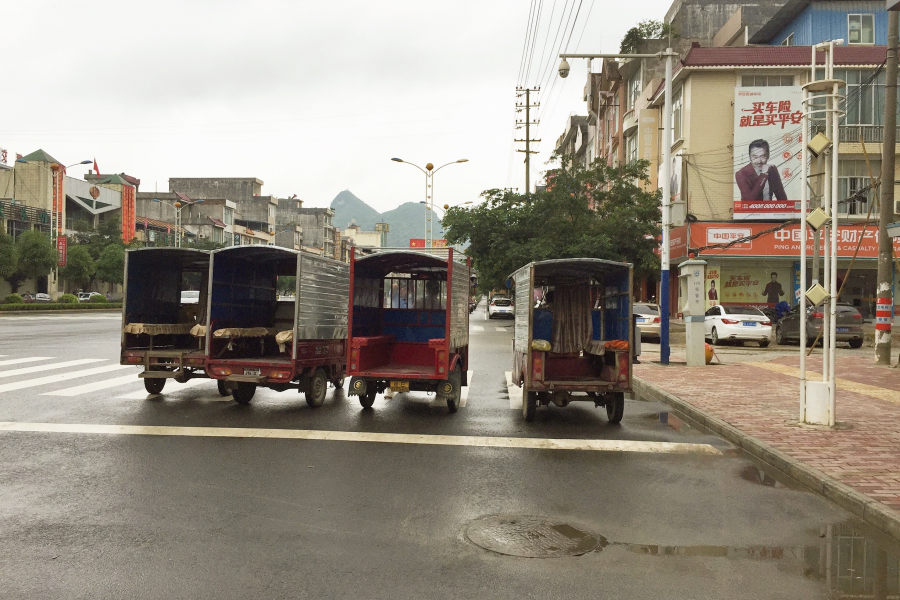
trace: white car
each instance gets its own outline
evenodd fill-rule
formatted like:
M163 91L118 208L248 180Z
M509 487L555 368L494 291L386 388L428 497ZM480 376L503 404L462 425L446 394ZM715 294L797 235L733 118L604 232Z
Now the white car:
M756 307L743 305L727 306L712 306L705 314L704 325L706 338L710 340L713 345L717 345L724 341L756 341L762 349L769 345L772 329L770 319Z
M640 303L633 304L633 313L635 320L637 326L640 330L642 338L647 337L659 338L661 326L661 316L658 304Z
M514 307L513 303L510 299L503 297L495 297L490 302L488 308L488 315L490 320L496 317L505 317L514 318Z
M80 292L77 297L79 302L90 302L93 297L98 296L103 296L103 294L96 292Z

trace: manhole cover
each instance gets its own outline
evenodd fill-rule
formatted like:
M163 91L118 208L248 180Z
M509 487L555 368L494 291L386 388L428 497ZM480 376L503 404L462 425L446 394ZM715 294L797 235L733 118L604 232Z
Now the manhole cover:
M537 558L550 558L581 555L606 545L606 540L601 536L589 533L567 524L549 518L525 516L507 516L487 516L470 523L466 530L466 536L473 543L485 549L501 554L520 557Z

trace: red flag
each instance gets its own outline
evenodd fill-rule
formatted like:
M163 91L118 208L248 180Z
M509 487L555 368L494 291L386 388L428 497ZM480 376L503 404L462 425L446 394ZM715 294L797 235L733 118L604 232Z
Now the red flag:
M97 164L96 159L94 159L93 167L95 171L95 172L98 176L100 173L99 168Z
M148 228L148 219L145 215L144 224L144 229L147 230Z

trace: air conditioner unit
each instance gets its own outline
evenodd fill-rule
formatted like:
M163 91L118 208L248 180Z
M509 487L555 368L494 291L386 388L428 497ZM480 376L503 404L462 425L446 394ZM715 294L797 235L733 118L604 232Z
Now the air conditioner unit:
M895 200L894 203L894 208L893 212L896 214L900 214L900 200Z
M199 234L197 238L204 239L208 237L204 234Z

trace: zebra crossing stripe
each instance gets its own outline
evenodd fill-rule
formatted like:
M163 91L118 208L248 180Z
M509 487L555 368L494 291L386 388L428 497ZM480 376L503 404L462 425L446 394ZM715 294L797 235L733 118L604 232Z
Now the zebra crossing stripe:
M477 326L472 326L472 330L475 331L483 331L485 330L484 326L479 326L475 325Z
M20 364L29 362L33 362L45 360L51 360L55 357L27 357L25 358L21 358L5 360L0 361L0 366L7 366L16 364Z
M69 388L48 392L41 394L47 396L56 396L71 397L87 393L101 390L135 383L139 380L135 374L115 378L81 385Z
M5 392L61 382L67 380L129 368L133 368L133 365L108 365L77 371L71 371L63 373L0 385L0 393Z
M64 368L97 362L103 362L107 359L79 359L38 366L25 367L17 369L0 371L0 378L12 377L22 375Z

